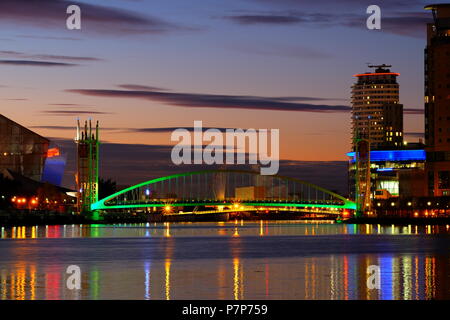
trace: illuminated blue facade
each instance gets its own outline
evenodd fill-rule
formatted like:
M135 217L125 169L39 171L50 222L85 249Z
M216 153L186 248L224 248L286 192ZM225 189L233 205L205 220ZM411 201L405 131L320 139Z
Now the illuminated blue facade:
M370 152L371 190L373 194L373 198L384 198L386 195L396 197L400 195L412 195L414 191L411 185L411 177L419 176L423 174L426 158L426 153L422 146L418 146L414 149L392 150L374 150ZM349 158L349 194L352 199L355 195L355 179L356 165L355 152L346 153ZM413 187L417 187L416 183Z
M46 159L42 177L41 181L50 183L57 186L61 186L65 170L66 164L66 155L59 155L61 156L51 157Z
M370 152L370 158L371 162L395 161L426 161L426 155L425 150L421 149L419 150L379 150ZM355 162L355 152L351 152L346 154L351 158L350 162Z

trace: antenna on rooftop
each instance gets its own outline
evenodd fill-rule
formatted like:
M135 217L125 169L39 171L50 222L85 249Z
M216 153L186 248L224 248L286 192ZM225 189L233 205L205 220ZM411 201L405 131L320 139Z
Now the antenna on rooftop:
M377 65L369 64L368 67L371 68L383 69L390 68L393 66L391 65L385 65L387 64Z

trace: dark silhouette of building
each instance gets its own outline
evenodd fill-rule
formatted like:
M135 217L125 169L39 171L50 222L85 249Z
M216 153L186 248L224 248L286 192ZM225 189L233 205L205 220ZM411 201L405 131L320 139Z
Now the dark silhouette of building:
M427 5L425 9L432 11L434 22L427 25L427 46L425 50L425 132L427 159L426 166L426 172L428 196L450 196L450 4Z

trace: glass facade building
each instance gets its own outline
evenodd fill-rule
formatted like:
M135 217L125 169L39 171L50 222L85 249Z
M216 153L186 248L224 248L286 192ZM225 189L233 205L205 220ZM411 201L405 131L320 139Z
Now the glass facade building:
M9 119L0 114L0 171L4 169L8 169L29 178L37 181L41 181L43 171L48 151L50 141L32 131Z
M420 192L411 188L411 177L414 176L422 175L424 171L426 158L426 153L424 149L383 150L370 151L371 198L386 198L402 196L414 196L420 194ZM349 190L350 198L355 198L355 184L356 156L354 151L346 154L349 158ZM416 185L419 187L420 183Z

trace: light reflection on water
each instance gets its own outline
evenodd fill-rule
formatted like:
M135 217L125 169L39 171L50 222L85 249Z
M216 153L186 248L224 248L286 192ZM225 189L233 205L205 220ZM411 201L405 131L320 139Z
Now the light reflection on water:
M143 224L42 226L2 228L0 244L0 299L234 299L450 299L450 279L446 272L450 269L450 231L448 226L398 226L323 224L292 222L236 222L222 223ZM66 290L66 268L73 264L79 265L82 271L82 290ZM371 265L379 265L381 269L381 290L370 290L367 286L367 268Z
M295 221L265 221L251 222L236 221L232 222L202 223L162 223L101 225L69 225L1 227L0 239L53 238L79 238L154 237L172 237L225 236L252 236L256 235L263 236L311 235L356 234L365 234L369 235L378 234L407 235L436 234L450 234L450 225L372 225L368 224L356 225L325 223L307 223Z

